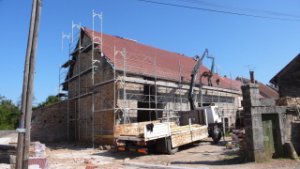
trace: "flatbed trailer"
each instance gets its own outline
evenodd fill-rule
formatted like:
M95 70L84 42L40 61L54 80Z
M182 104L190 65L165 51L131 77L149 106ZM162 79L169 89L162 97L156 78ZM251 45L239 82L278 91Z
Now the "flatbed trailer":
M209 136L208 129L206 111L201 110L197 110L192 112L183 112L179 124L174 122L160 122L159 120L134 123L126 124L120 124L115 126L115 134L116 144L119 151L124 151L128 150L146 153L153 151L171 154L175 153L180 146L192 143L206 138Z

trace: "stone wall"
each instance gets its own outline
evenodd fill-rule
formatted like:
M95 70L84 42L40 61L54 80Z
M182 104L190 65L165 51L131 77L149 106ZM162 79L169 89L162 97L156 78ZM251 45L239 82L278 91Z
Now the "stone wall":
M55 142L64 141L68 140L67 113L67 103L68 102L64 101L45 107L38 108L33 110L32 118L31 133L31 140L33 141L48 142Z
M293 158L290 152L294 151L292 147L295 147L295 149L299 154L300 146L300 131L300 123L297 119L297 114L294 108L290 107L282 106L277 106L274 99L259 99L258 94L258 86L254 84L250 84L242 87L243 95L244 118L245 123L246 139L246 143L247 147L245 153L247 160L251 161L262 162L271 158L275 157L279 157L288 156ZM285 146L290 145L291 142L293 146ZM270 125L268 129L268 124Z
M292 143L294 147L296 152L300 155L300 121L298 117L297 110L292 108L291 108L287 110L286 120L285 133L286 133L285 137L285 141L288 142Z
M298 155L300 155L300 121L293 121L291 124L291 142L292 142L295 149Z
M93 138L96 144L113 144L113 138L114 116L113 108L114 92L113 70L111 66L98 50L94 50L94 59L99 61L95 62L94 88L92 85L92 67L91 60L92 50L90 48L80 53L74 53L75 64L73 66L71 79L68 84L69 100L50 106L34 110L33 117L33 121L32 136L33 140L38 140L43 142L72 141L77 141L89 143L93 143ZM94 115L92 109L93 101L94 99ZM87 46L87 44L83 44L83 46Z
M74 137L73 140L83 142L90 143L94 140L96 144L112 144L113 127L114 121L113 104L114 95L113 70L111 66L98 50L94 50L94 60L97 60L94 65L94 88L92 84L92 51L91 48L73 55L77 60L73 66L72 77L78 76L69 82L69 97L75 104L69 104L69 109L74 111L70 112L73 118L70 122L70 131ZM94 101L94 115L92 110ZM87 46L87 44L83 44L83 46Z
M93 137L94 135L94 143L99 144L112 144L112 139L114 123L113 102L113 83L110 83L96 87L94 95L91 94L80 98L81 99L76 99L77 105L77 109L76 113L78 114L77 121L78 125L77 126L77 136L76 140L83 142L92 143ZM93 115L92 111L92 100L94 96L94 104L95 110ZM108 138L109 134L111 137Z

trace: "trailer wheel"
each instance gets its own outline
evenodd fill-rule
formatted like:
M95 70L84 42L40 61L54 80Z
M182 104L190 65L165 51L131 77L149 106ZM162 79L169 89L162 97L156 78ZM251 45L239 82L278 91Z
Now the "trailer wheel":
M212 134L212 138L214 143L217 144L220 140L222 136L222 132L220 128L216 125L215 124Z
M166 149L166 153L170 155L171 155L175 154L178 150L178 147L174 148L172 148L172 145L171 138L169 137L165 139Z

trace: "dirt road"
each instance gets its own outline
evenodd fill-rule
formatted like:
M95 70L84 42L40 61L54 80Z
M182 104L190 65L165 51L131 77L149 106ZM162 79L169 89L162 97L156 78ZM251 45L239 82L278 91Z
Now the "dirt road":
M209 142L203 142L197 146L186 146L182 148L174 155L167 155L157 154L145 155L132 152L112 152L104 150L100 150L70 145L50 146L47 152L48 156L49 168L68 169L77 169L86 168L86 166L101 168L114 169L125 168L129 169L144 168L158 168L162 167L169 168L188 168L211 169L238 169L242 168L249 169L272 169L276 168L285 169L300 168L300 162L293 161L288 159L279 159L257 164L255 163L245 163L243 159L240 158L235 150L229 150L225 148L224 144L213 145Z

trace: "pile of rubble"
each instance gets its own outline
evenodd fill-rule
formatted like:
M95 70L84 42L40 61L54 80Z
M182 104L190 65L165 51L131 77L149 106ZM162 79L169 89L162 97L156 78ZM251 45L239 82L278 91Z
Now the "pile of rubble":
M228 142L226 145L226 148L231 149L238 149L241 156L242 155L243 155L246 149L245 132L245 130L243 129L233 129L231 133L230 133L232 140L232 142Z
M46 146L43 144L39 142L33 142L30 144L29 151L29 155L28 168L31 169L46 169L47 167L47 161L46 150ZM16 156L11 154L10 159L11 168L15 168L16 162Z
M276 100L276 105L279 106L293 106L300 105L300 98L298 97L283 97Z

